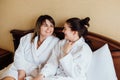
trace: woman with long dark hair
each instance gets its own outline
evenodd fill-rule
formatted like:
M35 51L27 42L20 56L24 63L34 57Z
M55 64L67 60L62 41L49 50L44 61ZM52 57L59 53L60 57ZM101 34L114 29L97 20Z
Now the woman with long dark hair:
M32 78L33 77L34 77L38 74L40 70L48 59L48 58L50 55L53 47L55 46L59 39L52 35L54 30L55 24L55 23L52 17L48 15L41 15L36 22L36 26L34 32L35 33L30 33L24 36L20 39L20 43L19 46L15 52L14 62L6 68L1 71L0 72L0 79L5 80L24 80L27 76L28 78L28 76Z

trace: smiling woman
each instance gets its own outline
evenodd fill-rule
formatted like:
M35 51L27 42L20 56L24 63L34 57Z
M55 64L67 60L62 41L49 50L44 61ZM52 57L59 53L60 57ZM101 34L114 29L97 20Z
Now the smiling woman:
M120 43L116 41L102 35L96 33L90 32L89 31L87 37L86 35L86 40L88 44L89 44L93 51L94 51L101 47L106 43L108 43L110 51L111 51L113 61L115 69L116 74L118 78L118 80L120 80L120 67L119 69L120 65ZM17 46L18 48L20 37L26 34L34 31L34 29L26 30L20 30L15 29L11 30L11 32L13 36L14 47L16 51ZM55 27L54 34L55 32L55 35L61 39L65 38L64 37L64 34L62 33L63 27Z
M47 15L42 15L37 19L35 28L34 33L29 33L21 37L19 46L18 47L15 52L14 58L14 62L4 69L0 71L0 79L4 80L5 78L5 80L9 78L11 80L15 79L16 80L22 80L26 77L32 75L32 76L36 76L41 68L43 67L45 63L48 59L51 54L51 51L52 49L56 44L59 40L58 38L53 35L55 24L54 20L51 16ZM33 72L34 72L36 71L36 72L34 75ZM48 46L51 45L50 47ZM43 43L40 43L41 42ZM39 57L41 58L38 58Z
M40 36L40 38L37 43L37 50L39 47L48 36L52 35L54 30L54 26L50 21L46 19L42 24L40 29L40 33L42 33L38 36Z

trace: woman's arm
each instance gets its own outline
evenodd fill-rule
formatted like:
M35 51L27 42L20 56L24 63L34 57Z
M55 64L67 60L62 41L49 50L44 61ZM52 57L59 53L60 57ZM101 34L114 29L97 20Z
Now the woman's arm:
M38 76L33 79L34 80L42 80L45 76L43 74L39 74Z
M25 49L24 51L26 45L28 44L28 40L30 39L30 35L32 34L28 34L20 39L20 43L16 51L15 50L14 62L13 62L15 66L17 69L17 70L21 70L25 71L26 70L25 67L26 66L25 62L26 62L24 57L25 55L24 56L25 52L24 53Z
M24 80L24 79L26 75L24 70L18 70L18 80Z
M24 61L25 63L24 54L24 45L23 45L25 41L24 42L24 38L21 38L20 43L16 51L15 52L14 60L14 64L18 71L19 70L25 70L25 68Z
M88 67L90 63L92 57L92 53L91 49L87 46L83 46L79 48L74 52L76 53L71 54L73 53L67 54L67 55L60 59L60 63L62 66L64 70L64 71L68 76L69 77L73 78L74 79L78 79L79 80L80 78L84 78Z
M55 53L54 54L54 50L51 52L53 52L51 56L48 61L42 69L38 76L33 79L34 80L41 80L45 77L52 75L55 75L56 71L57 71L58 63L57 57Z
M42 74L46 77L51 75L55 75L56 72L58 67L58 60L59 50L59 46L58 43L52 51L52 54L47 62L47 64L45 64L45 65L41 71L40 74Z

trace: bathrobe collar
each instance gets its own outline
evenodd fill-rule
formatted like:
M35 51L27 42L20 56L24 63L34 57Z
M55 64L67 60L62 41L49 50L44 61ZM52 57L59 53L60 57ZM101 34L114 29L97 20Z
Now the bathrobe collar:
M48 36L50 37L47 37L39 47L37 50L37 45L38 37L35 37L34 43L32 45L32 53L34 60L38 65L40 63L38 62L39 60L37 59L41 58L39 56L45 53L43 52L46 51L49 46L50 48L50 43L54 37L52 36Z

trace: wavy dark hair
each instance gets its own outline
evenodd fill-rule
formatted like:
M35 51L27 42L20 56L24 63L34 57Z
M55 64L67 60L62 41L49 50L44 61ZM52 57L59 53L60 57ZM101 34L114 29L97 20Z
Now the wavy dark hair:
M53 25L55 28L55 22L53 18L51 16L47 15L43 15L39 16L36 22L35 28L34 31L33 36L31 40L31 42L33 42L35 37L38 36L38 41L40 38L40 29L41 25L46 21L44 20L49 20Z
M67 20L66 21L67 25L68 24L72 31L78 31L79 37L83 36L83 37L87 35L88 31L87 27L88 28L89 27L89 23L90 19L89 17L84 18L86 19L81 19L74 17L75 18L71 18Z

